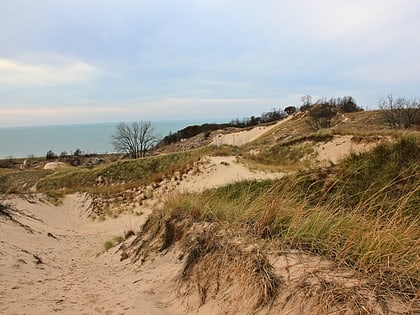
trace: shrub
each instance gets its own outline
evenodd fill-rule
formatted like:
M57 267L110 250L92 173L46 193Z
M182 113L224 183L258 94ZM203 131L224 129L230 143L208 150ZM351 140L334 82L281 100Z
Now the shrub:
M332 119L337 115L338 111L334 106L325 103L321 103L315 105L310 108L308 112L309 120L309 124L312 130L319 130L325 128L330 128L332 125Z
M408 99L403 97L399 97L396 99L390 94L385 98L381 98L379 102L379 106L383 111L383 118L390 128L409 128L416 124L420 124L420 99Z
M46 155L46 159L49 160L57 158L57 155L51 150L49 150Z

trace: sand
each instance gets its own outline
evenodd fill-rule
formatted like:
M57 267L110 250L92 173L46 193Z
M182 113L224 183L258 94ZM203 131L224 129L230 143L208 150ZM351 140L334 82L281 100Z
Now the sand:
M238 158L233 156L221 157L212 157L208 156L199 173L195 176L188 177L179 185L178 190L182 192L188 191L197 192L208 189L222 186L231 183L244 180L252 180L273 179L282 177L285 174L281 172L275 172L251 171L238 161Z
M318 161L322 164L326 164L331 163L335 164L347 156L352 153L356 153L365 152L371 149L377 143L358 143L353 141L351 135L346 135L342 136L335 136L332 140L325 143L320 143L316 145L316 149L318 156Z
M146 207L140 207L141 215L124 214L115 219L107 218L104 222L93 221L86 216L90 200L85 195L73 194L65 197L61 205L50 204L39 195L35 195L27 199L15 196L11 201L21 213L18 217L19 221L26 226L17 225L5 219L0 219L0 314L7 314L204 314L217 314L223 312L215 301L200 308L189 308L174 294L174 280L179 274L183 264L173 255L160 256L140 266L130 264L129 260L121 261L116 247L104 252L104 243L131 230L137 232L152 210ZM209 157L201 164L199 172L190 174L180 183L172 187L179 191L198 191L245 179L257 179L281 177L282 173L251 172L234 157ZM269 127L259 127L240 133L222 136L216 139L217 143L243 144L269 131L276 125ZM336 161L343 156L344 143L334 141L319 148L320 152L325 152L329 159ZM160 187L158 193L158 198L163 198L164 190ZM333 157L330 151L336 151L340 152ZM345 138L345 144L352 140Z
M125 215L117 219L100 222L91 222L84 213L83 195L70 195L65 198L62 205L55 206L36 198L30 202L22 199L13 200L17 208L35 217L36 220L25 217L20 218L21 222L31 227L33 234L23 228L9 223L1 224L0 272L0 314L49 314L53 313L72 314L92 314L96 313L113 314L127 313L131 306L127 301L133 291L127 289L130 281L134 281L136 275L124 269L124 266L116 262L114 256L100 255L105 241L124 232L132 227L138 227L145 218Z
M227 134L219 134L213 139L212 144L217 146L226 145L240 146L253 141L260 137L264 134L272 130L276 129L279 125L283 124L292 118L292 116L290 116L285 119L281 120L274 125L262 126L255 127L251 129Z

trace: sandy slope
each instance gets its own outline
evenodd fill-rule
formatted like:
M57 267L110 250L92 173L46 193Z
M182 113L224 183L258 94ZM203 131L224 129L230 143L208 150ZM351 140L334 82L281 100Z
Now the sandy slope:
M283 124L292 118L292 116L290 116L285 119L281 120L274 125L264 126L260 126L247 130L233 133L225 134L220 134L213 139L212 144L219 146L224 144L229 145L240 146L255 140L267 132L276 129L279 125Z
M134 299L130 285L138 276L123 267L113 255L98 255L102 250L104 241L124 232L132 227L138 227L145 217L122 216L118 219L95 223L85 217L84 211L83 197L76 195L65 197L63 204L57 207L37 199L30 202L16 198L16 207L34 216L42 221L21 217L20 221L33 228L33 234L20 227L6 222L1 224L0 272L0 314L48 314L56 312L66 314L91 314L95 313L114 314L128 313L132 307L129 301ZM154 304L149 298L149 303Z
M222 186L236 181L247 180L252 180L271 179L278 178L284 175L284 173L275 172L271 173L260 171L251 171L238 161L236 157L230 156L225 157L207 157L205 162L202 167L200 173L195 176L188 177L183 181L180 184L177 189L181 191L191 191L198 192L207 189Z
M23 227L14 224L4 219L0 219L0 314L179 314L187 312L181 300L175 298L173 284L182 267L181 262L172 255L161 256L154 260L148 261L142 266L132 265L127 261L120 262L115 248L103 253L103 243L130 230L137 231L151 211L147 208L141 208L142 216L123 215L116 219L108 219L102 222L92 222L85 214L90 201L81 195L71 195L66 197L61 205L55 206L43 201L38 195L29 200L14 198L15 207L34 218L19 214L18 220L32 228L32 233ZM190 174L179 183L169 181L158 188L159 195L167 191L197 191L244 179L257 179L279 177L281 173L252 172L237 162L234 157L209 157L197 174ZM219 143L243 144L268 131L271 127L260 127L238 134L225 135L218 138ZM198 309L187 309L190 314L214 314L222 312L215 301ZM342 144L330 143L333 148L343 148Z
M356 153L365 152L373 148L376 143L357 143L351 140L354 138L350 135L345 135L343 136L335 136L332 141L329 141L325 143L320 143L316 145L316 149L318 156L318 161L324 164L329 162L336 163L344 158L352 152Z

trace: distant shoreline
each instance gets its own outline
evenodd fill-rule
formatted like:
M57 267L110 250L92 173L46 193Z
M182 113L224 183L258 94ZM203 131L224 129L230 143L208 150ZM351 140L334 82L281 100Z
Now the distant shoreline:
M106 122L104 123L91 123L56 125L35 126L19 127L0 127L0 159L11 158L26 158L31 156L40 157L45 156L50 149L58 155L63 152L70 154L78 149L87 154L108 154L114 151L111 141L111 137L118 122ZM221 119L216 121L209 119L198 120L178 120L152 121L156 133L162 138L171 132L175 132L188 126L212 122L222 123L227 121Z

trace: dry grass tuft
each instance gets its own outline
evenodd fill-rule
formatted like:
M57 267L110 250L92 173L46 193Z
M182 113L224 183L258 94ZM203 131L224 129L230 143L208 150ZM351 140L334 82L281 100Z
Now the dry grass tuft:
M227 289L230 285L235 284L241 288L238 292L236 298L247 303L255 309L268 305L273 302L282 283L281 277L275 274L273 268L264 254L257 250L247 250L244 242L238 242L234 234L230 231L225 230L222 225L215 223L194 223L195 219L191 217L175 214L164 216L155 213L147 221L142 231L128 247L128 252L134 262L140 260L144 262L153 250L165 253L174 246L180 251L180 258L185 262L177 282L177 291L180 296L188 297L197 293L201 306L209 297L213 298Z
M360 284L354 285L350 285L333 280L328 280L317 275L311 275L305 274L305 278L299 280L295 286L289 292L289 294L283 302L282 308L287 308L288 303L297 298L301 300L300 313L306 313L311 312L321 314L388 314L388 308L386 302L382 300L381 296L374 293L371 289Z

